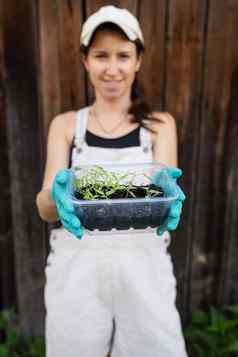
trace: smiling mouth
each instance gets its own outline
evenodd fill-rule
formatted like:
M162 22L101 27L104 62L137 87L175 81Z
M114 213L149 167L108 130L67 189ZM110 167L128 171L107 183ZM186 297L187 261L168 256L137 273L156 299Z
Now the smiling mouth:
M102 81L106 84L113 84L111 85L118 84L119 84L123 81L121 80L119 81Z

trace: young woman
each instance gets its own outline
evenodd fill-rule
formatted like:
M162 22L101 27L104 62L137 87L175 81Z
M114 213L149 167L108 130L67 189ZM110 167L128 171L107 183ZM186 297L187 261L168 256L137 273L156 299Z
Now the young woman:
M42 189L37 196L37 204L40 216L47 222L61 221L62 226L51 231L50 239L51 251L47 259L45 297L46 311L46 337L47 357L104 357L111 351L111 357L185 357L186 353L179 315L175 305L176 285L171 258L167 250L170 238L168 231L176 228L179 221L183 201L185 197L176 180L182 173L177 167L177 138L175 121L168 113L151 112L140 93L136 77L141 65L144 48L144 39L137 19L126 10L107 5L89 17L82 28L81 43L83 62L94 90L95 99L91 105L76 112L71 111L57 116L51 123L48 139L47 161ZM77 218L65 192L69 174L68 167L82 164L131 163L147 163L156 160L170 167L167 172L170 176L169 189L158 171L157 182L164 190L171 189L179 190L179 198L171 208L166 223L155 233L132 233L125 231L115 237L108 235L88 235Z

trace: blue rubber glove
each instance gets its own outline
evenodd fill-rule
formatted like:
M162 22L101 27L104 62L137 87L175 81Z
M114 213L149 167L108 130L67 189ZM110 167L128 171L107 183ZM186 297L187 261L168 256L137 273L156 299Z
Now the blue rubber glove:
M178 168L170 167L172 168L163 168L156 173L152 181L164 191L165 197L178 194L178 198L171 204L167 217L165 221L162 225L157 228L157 235L162 235L166 231L171 231L176 229L180 220L182 210L182 206L185 199L186 198L184 193L177 183L177 179L182 176L182 170Z
M58 213L60 220L65 228L74 235L81 240L83 233L83 228L80 221L76 215L75 216L73 204L69 200L66 193L66 189L70 175L70 169L59 170L54 179L54 180L51 192L51 195L56 205Z

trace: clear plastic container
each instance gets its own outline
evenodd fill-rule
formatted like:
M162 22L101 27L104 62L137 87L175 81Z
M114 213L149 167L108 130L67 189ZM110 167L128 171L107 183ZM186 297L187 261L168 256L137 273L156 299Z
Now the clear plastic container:
M156 172L167 167L157 162L152 163L136 164L99 165L81 166L71 170L71 175L67 191L70 199L74 205L75 211L85 229L89 232L97 233L104 232L116 233L128 230L135 231L147 229L147 230L154 230L164 222L171 204L177 199L178 193L171 195L163 193L162 197L156 197L158 194L154 191L153 179ZM85 190L85 188L89 184L93 184L95 188L95 182L97 186L96 193L101 192L102 186L107 187L106 191L106 198L101 198L87 199L77 198L79 189L78 185ZM124 188L126 187L127 193L130 197L122 198L110 198L110 193L114 190L112 187L116 181ZM147 197L136 197L130 195L136 192L131 189L135 189L137 194L143 190L147 190L152 187L153 192L149 194L147 193ZM122 191L118 187L116 195L120 195ZM163 175L167 175L165 170Z

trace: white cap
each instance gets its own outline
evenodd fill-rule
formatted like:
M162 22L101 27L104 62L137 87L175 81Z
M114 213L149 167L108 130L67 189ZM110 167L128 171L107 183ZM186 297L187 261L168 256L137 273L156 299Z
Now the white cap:
M81 40L80 38L81 45L87 47L94 32L98 26L104 23L108 22L113 23L120 27L129 39L129 40L134 41L138 38L144 46L144 40L142 32L138 21L136 17L129 12L128 10L115 7L115 6L110 5L102 7L96 12L89 16L83 25L81 35Z

